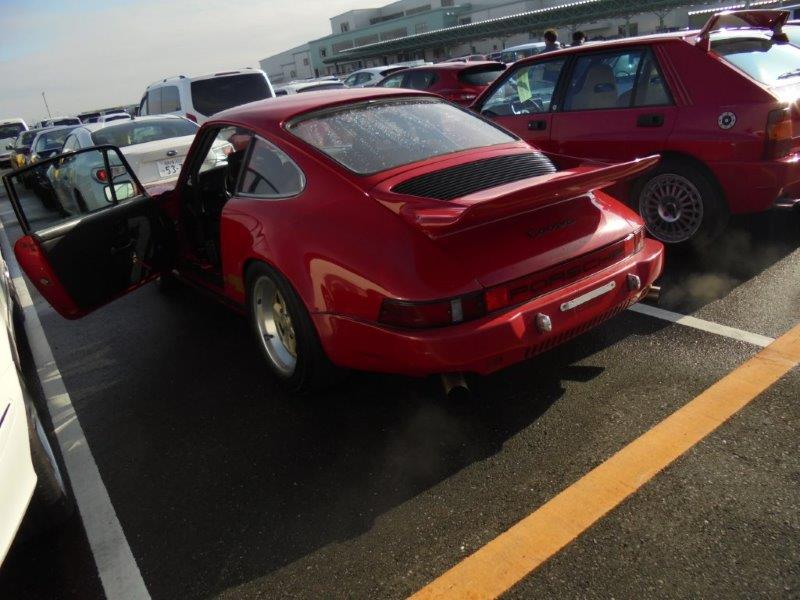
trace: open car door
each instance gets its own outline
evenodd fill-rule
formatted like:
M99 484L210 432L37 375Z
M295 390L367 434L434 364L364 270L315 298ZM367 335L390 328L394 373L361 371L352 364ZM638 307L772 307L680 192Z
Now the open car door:
M21 235L14 245L14 251L20 266L41 294L59 314L68 319L76 319L154 279L174 263L175 232L158 203L148 196L118 149L110 146L99 146L61 155L38 163L3 177L6 190L19 222Z

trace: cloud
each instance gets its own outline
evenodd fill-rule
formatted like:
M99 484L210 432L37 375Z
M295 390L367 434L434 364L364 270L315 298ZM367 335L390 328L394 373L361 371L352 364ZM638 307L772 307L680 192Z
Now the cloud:
M179 74L199 74L248 67L258 67L258 61L270 55L330 33L329 17L350 9L374 6L374 0L230 0L224 3L217 0L106 0L102 2L90 0L85 2L62 2L10 3L2 7L0 18L0 117L20 116L34 121L46 116L40 93L45 90L52 114L76 114L85 110L139 102L146 85L158 79Z

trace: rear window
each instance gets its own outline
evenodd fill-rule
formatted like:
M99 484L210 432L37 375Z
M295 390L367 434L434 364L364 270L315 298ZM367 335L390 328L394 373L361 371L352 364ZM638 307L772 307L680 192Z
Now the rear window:
M30 146L36 136L39 132L35 130L30 131L23 132L20 137L17 146L19 147Z
M57 126L70 125L81 124L80 119L76 118L63 118L61 119L55 119L51 122L53 126Z
M53 149L62 147L68 134L75 128L73 127L64 127L66 128L55 130L50 132L42 133L36 143L36 151L39 152L45 150Z
M121 147L150 142L171 138L194 135L199 127L193 122L183 119L163 119L134 121L107 127L92 133L92 140L95 145L110 145Z
M13 124L0 125L0 139L11 138L15 138L26 128L20 123L11 123Z
M459 80L465 84L469 85L486 86L490 85L506 68L497 65L496 67L483 68L479 69L468 69L459 74Z
M196 110L205 116L209 116L229 108L270 97L270 91L263 74L253 73L212 78L191 82L192 102Z
M716 40L712 40L712 50L725 60L746 73L755 80L770 86L781 86L800 82L800 48L790 44L777 42L765 37L756 38L732 38Z
M350 170L363 175L375 173L403 165L454 152L515 141L511 135L464 110L435 99L409 98L366 102L322 111L301 117L286 126L290 132L317 148Z

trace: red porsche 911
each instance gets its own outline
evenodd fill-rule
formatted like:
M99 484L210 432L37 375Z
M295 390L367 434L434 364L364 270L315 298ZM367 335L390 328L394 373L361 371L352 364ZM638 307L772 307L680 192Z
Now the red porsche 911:
M662 270L663 244L645 237L640 217L598 189L654 166L657 156L611 166L581 166L560 172L538 151L487 120L427 93L357 88L255 102L214 116L198 132L174 189L143 188L117 149L106 146L78 151L96 153L102 167L73 182L76 198L84 186L103 186L107 204L86 212L64 211L79 204L49 197L66 186L28 190L19 183L25 170L5 176L5 184L24 233L14 246L20 265L46 300L65 318L78 318L159 276L164 284L179 279L217 295L222 301L247 315L268 367L292 390L299 392L322 387L339 367L414 375L469 372L487 374L530 357L587 330L645 297ZM56 178L61 167L79 153L69 153L34 166L45 180Z

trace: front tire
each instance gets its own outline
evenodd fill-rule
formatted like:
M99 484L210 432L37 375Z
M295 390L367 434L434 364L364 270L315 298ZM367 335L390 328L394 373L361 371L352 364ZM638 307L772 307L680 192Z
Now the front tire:
M720 192L708 176L697 167L686 161L666 159L659 166L637 182L632 191L632 204L641 216L650 235L660 241L673 247L701 249L707 246L723 232L729 219L729 212Z
M256 263L249 268L246 275L248 313L251 328L263 357L283 387L294 394L304 394L330 386L338 379L339 371L328 359L321 345L315 328L302 301L287 280L280 273L263 263Z

